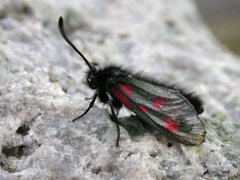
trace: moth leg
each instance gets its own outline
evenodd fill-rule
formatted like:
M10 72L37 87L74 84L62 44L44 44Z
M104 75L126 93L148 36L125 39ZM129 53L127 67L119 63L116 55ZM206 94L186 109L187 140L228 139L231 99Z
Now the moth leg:
M112 114L111 113L110 117L113 122L115 122L117 130L117 133L116 146L119 146L120 134L120 129L119 125L120 123L117 118L116 113L115 113L113 105L111 100L109 100L109 104Z
M86 100L90 100L94 98L95 94L93 96L84 98Z
M81 118L88 113L88 112L93 106L98 95L96 92L92 98L92 101L90 102L88 107L83 114L73 119L72 122L76 121L76 120Z

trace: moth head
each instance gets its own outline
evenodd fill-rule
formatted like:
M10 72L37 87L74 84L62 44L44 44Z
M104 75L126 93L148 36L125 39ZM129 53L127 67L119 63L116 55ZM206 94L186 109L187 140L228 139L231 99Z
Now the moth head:
M97 87L97 71L95 67L93 65L93 68L87 72L87 78L86 78L88 86L92 89L96 89Z

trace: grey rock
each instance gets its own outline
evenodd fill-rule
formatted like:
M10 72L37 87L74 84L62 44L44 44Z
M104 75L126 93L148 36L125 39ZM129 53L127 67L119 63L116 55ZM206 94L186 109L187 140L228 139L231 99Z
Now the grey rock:
M28 0L2 0L0 6L0 142L0 179L195 179L217 179L240 178L239 166L240 162L240 127L239 123L240 115L240 63L239 58L232 54L211 35L199 16L194 3L190 0L152 0L132 1L122 0L78 1L70 0L66 1ZM59 15L66 17L66 29L71 39L82 52L92 61L104 65L111 63L116 63L138 71L144 70L148 74L153 75L157 78L180 83L201 95L205 101L205 112L201 116L206 127L207 135L206 140L201 146L189 147L173 142L169 148L169 141L164 136L147 133L136 139L132 138L125 129L121 127L120 147L115 147L116 133L115 125L110 121L104 107L98 104L82 119L72 124L71 120L84 111L89 102L83 99L90 96L94 93L84 84L84 72L87 68L78 55L65 43L60 34L57 25ZM119 115L124 116L128 115L127 110L122 110Z

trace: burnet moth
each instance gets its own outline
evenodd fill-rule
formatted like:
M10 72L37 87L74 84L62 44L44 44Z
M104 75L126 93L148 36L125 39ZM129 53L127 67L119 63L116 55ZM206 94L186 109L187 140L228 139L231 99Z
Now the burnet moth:
M68 38L65 32L62 17L60 17L58 24L61 33L66 42L79 54L89 68L86 78L89 88L96 90L89 105L83 114L72 120L75 121L86 115L93 106L97 98L103 103L109 105L111 111L110 118L116 124L117 132L117 136L116 145L119 146L120 130L119 126L120 124L117 115L118 110L124 106L135 114L130 117L133 119L138 118L153 129L178 142L188 145L199 145L205 140L205 128L199 117L197 116L203 112L203 107L202 102L199 97L175 85L171 85L165 82L157 81L139 74L135 74L130 71L114 65L107 66L101 69L90 63Z

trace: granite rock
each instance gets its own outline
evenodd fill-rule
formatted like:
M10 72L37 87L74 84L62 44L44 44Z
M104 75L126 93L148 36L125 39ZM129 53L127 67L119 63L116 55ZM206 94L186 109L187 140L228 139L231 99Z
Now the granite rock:
M0 163L0 179L217 179L240 178L240 127L239 123L240 115L240 63L239 58L230 52L214 38L200 18L193 1L189 0L135 0L131 1L123 0L76 1L72 0L51 1L43 0L2 0L0 6ZM64 16L66 28L70 38L83 53L93 62L97 62L102 66L113 63L139 71L143 70L147 74L173 82L178 82L199 94L205 101L205 112L201 115L207 131L206 141L201 146L191 147L185 146L174 142L169 145L169 140L162 136L156 136L147 133L136 139L131 137L123 127L121 131L120 147L115 147L116 133L115 125L110 121L107 112L107 108L97 103L91 111L82 119L72 124L71 120L84 111L90 102L83 99L90 96L94 93L84 84L84 72L87 68L79 56L65 43L58 30L57 23L59 16ZM124 117L130 113L123 109L119 114Z

